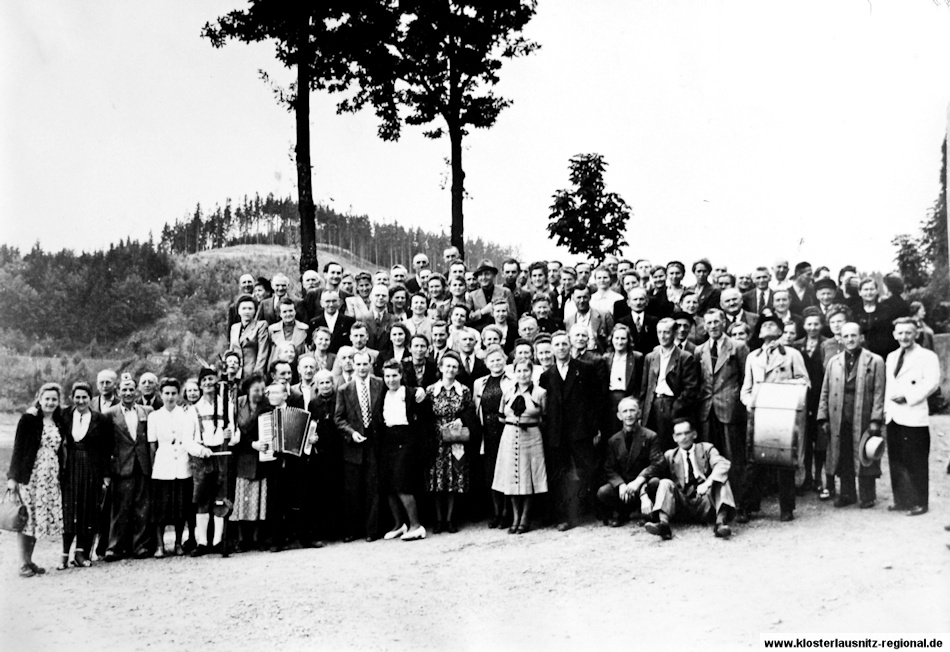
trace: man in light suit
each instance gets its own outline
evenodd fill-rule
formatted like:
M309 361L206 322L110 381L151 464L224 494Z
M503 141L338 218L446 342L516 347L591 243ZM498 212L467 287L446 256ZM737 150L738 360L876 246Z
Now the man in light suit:
M376 404L383 396L385 389L382 379L370 375L372 361L367 353L359 352L354 355L355 374L353 379L341 387L337 392L334 420L338 431L344 437L344 497L346 508L346 535L343 542L353 542L362 532L368 542L379 538L378 506L379 499L377 463L377 434L373 429L372 418Z
M731 462L730 477L734 493L739 499L739 508L737 520L741 523L748 522L748 517L743 502L747 456L745 436L745 414L740 399L740 392L743 384L748 348L744 343L737 343L724 335L724 313L719 309L709 309L704 316L704 323L709 339L698 347L694 354L700 369L702 381L700 386L698 420L702 427L702 440L711 444Z
M150 556L152 543L150 532L149 503L149 485L152 468L150 448L147 435L147 417L153 410L149 407L135 404L136 394L135 380L128 378L121 381L119 387L120 404L109 409L105 416L110 419L114 434L114 445L112 466L113 500L109 547L105 554L105 560L111 562L133 555L140 559Z
M470 325L480 332L482 328L492 322L492 304L495 299L502 298L508 302L509 308L508 315L518 315L517 306L513 295L507 287L496 285L495 281L499 270L494 266L490 260L484 259L479 264L474 273L479 287L470 293L474 308L470 315Z
M298 356L305 351L309 335L309 327L304 323L296 319L297 313L295 305L288 297L280 302L280 321L268 327L268 334L270 353L268 361L268 368L277 358L279 345L284 342L290 342L296 350Z
M578 284L574 286L572 293L573 303L576 309L565 320L565 327L568 332L572 331L574 326L578 324L585 326L589 334L589 348L601 354L606 350L609 336L613 328L613 318L611 314L603 313L590 306L591 290L585 285Z
M714 523L714 535L718 538L728 538L732 533L729 523L735 515L735 502L729 482L730 462L720 454L711 443L696 442L697 433L688 419L680 418L674 422L674 438L678 446L665 452L661 473L651 478L648 487L648 493L653 501L652 522L646 524L647 531L666 540L673 538L670 522L674 517L704 523Z
M882 358L861 346L860 326L854 322L843 325L840 335L846 350L827 361L816 419L828 439L826 466L827 472L840 477L840 492L833 506L841 508L859 501L862 509L873 507L876 500L875 479L881 475L880 461L873 461L867 465L861 464L860 447L863 435L867 430L873 435L880 435L884 416L885 366ZM854 491L856 476L858 492Z
M771 273L767 267L760 266L753 272L752 277L754 287L743 294L743 309L749 312L760 314L767 308L771 308L773 291L769 286L771 279Z
M891 511L906 510L908 515L914 516L926 513L929 507L929 488L928 465L930 442L928 398L939 388L940 367L937 355L916 343L918 326L912 318L895 319L893 332L900 348L888 354L886 362L886 380L884 409L887 426L887 447L894 501Z
M342 346L349 344L350 329L354 325L356 320L340 311L342 303L340 295L336 290L323 289L320 299L322 310L320 316L312 320L310 325L312 332L321 327L326 327L331 333L331 340L328 352L336 354Z
M674 418L692 416L699 389L699 372L694 357L675 346L674 341L675 321L670 318L664 318L657 323L658 346L646 356L644 371L645 377L641 394L642 418L647 427L657 432L661 447L666 450L674 446L672 435Z

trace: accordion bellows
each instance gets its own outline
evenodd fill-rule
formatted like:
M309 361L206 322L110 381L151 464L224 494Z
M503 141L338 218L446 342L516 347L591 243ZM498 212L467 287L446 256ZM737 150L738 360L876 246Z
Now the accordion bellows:
M259 416L258 420L259 440L266 444L267 450L261 452L260 461L272 460L274 453L282 453L299 457L309 452L308 439L308 433L311 416L307 410L291 407L284 407Z

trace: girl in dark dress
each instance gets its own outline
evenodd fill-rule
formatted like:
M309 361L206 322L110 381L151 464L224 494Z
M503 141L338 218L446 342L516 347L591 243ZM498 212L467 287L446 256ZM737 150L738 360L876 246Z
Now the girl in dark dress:
M72 385L72 407L64 414L66 461L62 485L64 521L63 544L63 562L67 559L74 537L77 541L72 564L77 567L91 567L89 555L96 530L100 500L105 490L104 481L113 448L112 431L107 419L91 409L92 389L88 383L80 381Z
M487 349L485 359L490 375L475 380L473 389L476 411L482 424L484 477L490 491L495 473L495 467L504 424L499 418L501 401L504 392L513 386L513 382L505 374L506 357L501 345L493 345ZM507 504L504 494L492 490L493 515L488 524L488 528L498 528L507 514Z
M419 426L416 404L416 390L422 395L423 389L414 390L403 384L403 367L400 361L393 359L383 365L383 378L386 388L382 401L377 401L374 417L376 431L381 433L380 442L380 493L386 495L395 525L383 538L388 541L398 538L404 541L426 539L426 531L419 521L415 494L421 489L422 471L419 462L420 437L425 435Z
M886 359L888 353L896 349L898 345L893 336L892 316L887 306L878 300L878 288L875 280L871 278L866 278L861 281L859 288L862 304L855 312L854 319L861 327L861 332L864 337L865 347L870 351Z

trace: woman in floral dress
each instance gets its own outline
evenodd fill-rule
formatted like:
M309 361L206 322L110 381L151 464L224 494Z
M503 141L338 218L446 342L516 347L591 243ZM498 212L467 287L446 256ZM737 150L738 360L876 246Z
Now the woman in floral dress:
M18 536L21 554L20 577L26 577L46 573L44 569L33 563L32 556L37 537L61 537L63 530L62 497L59 479L60 472L64 465L64 447L65 426L60 409L62 393L61 387L55 383L46 383L38 391L36 403L21 418L18 424L8 476L8 489L17 490L28 511L28 521Z

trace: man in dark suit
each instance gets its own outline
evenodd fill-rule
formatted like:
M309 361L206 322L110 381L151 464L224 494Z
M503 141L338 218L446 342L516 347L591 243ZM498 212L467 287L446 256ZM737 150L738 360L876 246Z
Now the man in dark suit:
M422 253L417 253L413 258L412 264L414 275L406 281L406 287L412 295L425 289L420 284L419 280L421 272L429 268L429 260L426 254Z
M646 313L648 296L645 289L641 287L630 289L628 296L628 304L632 313L619 321L630 329L631 348L645 355L651 352L659 343L656 332L656 325L659 319Z
M382 352L390 342L390 331L395 321L393 314L388 311L389 292L385 285L375 285L370 294L370 315L365 321L369 338L367 346L372 349Z
M692 415L699 389L699 373L694 357L674 345L675 321L670 318L664 318L657 323L658 346L646 356L644 371L645 379L641 396L641 403L643 410L643 420L650 429L657 432L661 446L665 450L673 447L673 419Z
M370 374L372 361L366 352L359 352L354 355L355 378L337 390L334 420L337 429L344 439L343 455L344 461L344 500L346 507L346 522L344 542L354 541L362 533L369 542L379 538L379 521L378 517L379 499L377 461L377 435L372 426L372 416L377 402L382 398L385 389L382 380Z
M113 406L118 405L119 401L116 391L118 378L116 372L110 369L104 369L98 373L96 382L99 395L92 399L90 406L92 410L101 414L107 413ZM95 549L95 553L99 559L104 558L109 544L111 523L112 499L111 479L107 474L104 480L105 488L103 498L100 504L97 525L98 540Z
M278 273L271 280L273 291L273 296L262 301L259 307L258 318L264 320L270 325L278 323L281 319L279 306L284 298L290 299L295 307L297 320L306 323L307 319L306 309L302 300L291 297L289 293L289 278L284 274Z
M318 327L326 327L331 333L331 340L328 352L336 354L342 346L348 345L350 341L349 332L356 320L340 311L342 301L338 292L334 290L324 289L320 299L322 314L311 321L311 332L315 332Z
M110 408L106 414L114 432L114 447L112 469L113 504L109 547L105 554L105 561L116 561L126 556L133 555L137 558L145 558L151 554L151 545L149 507L149 484L152 468L150 448L147 436L147 419L152 408L135 404L136 386L134 379L128 378L121 381L119 387L120 404Z
M796 315L800 315L806 307L817 305L817 300L813 286L813 269L809 262L800 262L795 266L793 283L788 287L790 304L789 310Z
M151 407L154 411L162 408L164 404L161 398L156 391L158 387L158 378L154 373L146 372L140 376L138 388L140 394L135 404Z
M752 277L754 287L743 294L743 309L749 312L760 314L767 308L773 308L772 297L774 292L769 286L771 279L771 274L768 268L764 266L760 266L753 272Z
M519 262L511 257L503 261L502 268L503 286L509 290L514 298L516 309L516 313L510 315L515 319L531 310L531 294L518 286L518 279L521 273L521 267Z
M597 499L613 511L608 521L609 526L618 527L633 514L639 513L645 518L652 512L652 504L646 496L645 487L651 474L656 475L663 460L663 452L660 448L655 432L642 427L639 422L640 412L638 399L628 396L620 401L617 415L623 427L608 440L604 469L607 481L597 492Z
M567 332L560 331L551 336L556 363L543 373L538 384L548 392L547 427L544 432L545 457L555 498L555 509L559 522L558 531L568 531L577 524L581 506L588 494L595 462L595 440L598 436L605 403L605 393L596 371L591 365L571 358L571 344Z
M304 297L304 307L308 324L321 316L324 310L322 299L324 293L330 291L336 292L341 306L345 303L346 298L351 294L342 289L341 285L344 274L343 266L339 263L330 261L324 265L323 271L325 279L325 287L307 291Z
M92 410L104 414L113 406L119 404L119 399L116 393L118 377L114 370L108 369L104 369L97 374L97 388L99 391L99 395L92 399L90 406Z
M238 313L238 306L240 297L247 295L252 295L254 290L255 280L253 276L249 274L243 274L239 279L239 291L233 302L229 304L228 309L227 329L226 332L230 332L230 327L234 324L240 322L240 317Z
M734 493L739 500L738 522L743 523L748 520L742 501L746 469L745 412L740 400L740 394L743 383L748 349L744 343L738 343L724 335L724 317L720 309L710 309L704 317L704 325L710 338L696 349L695 357L700 369L702 381L700 385L698 421L701 425L702 440L712 444L731 462L730 477Z
M489 374L487 367L484 362L475 355L475 350L476 342L474 333L469 329L459 334L459 354L461 361L457 378L457 381L472 391L475 380Z

